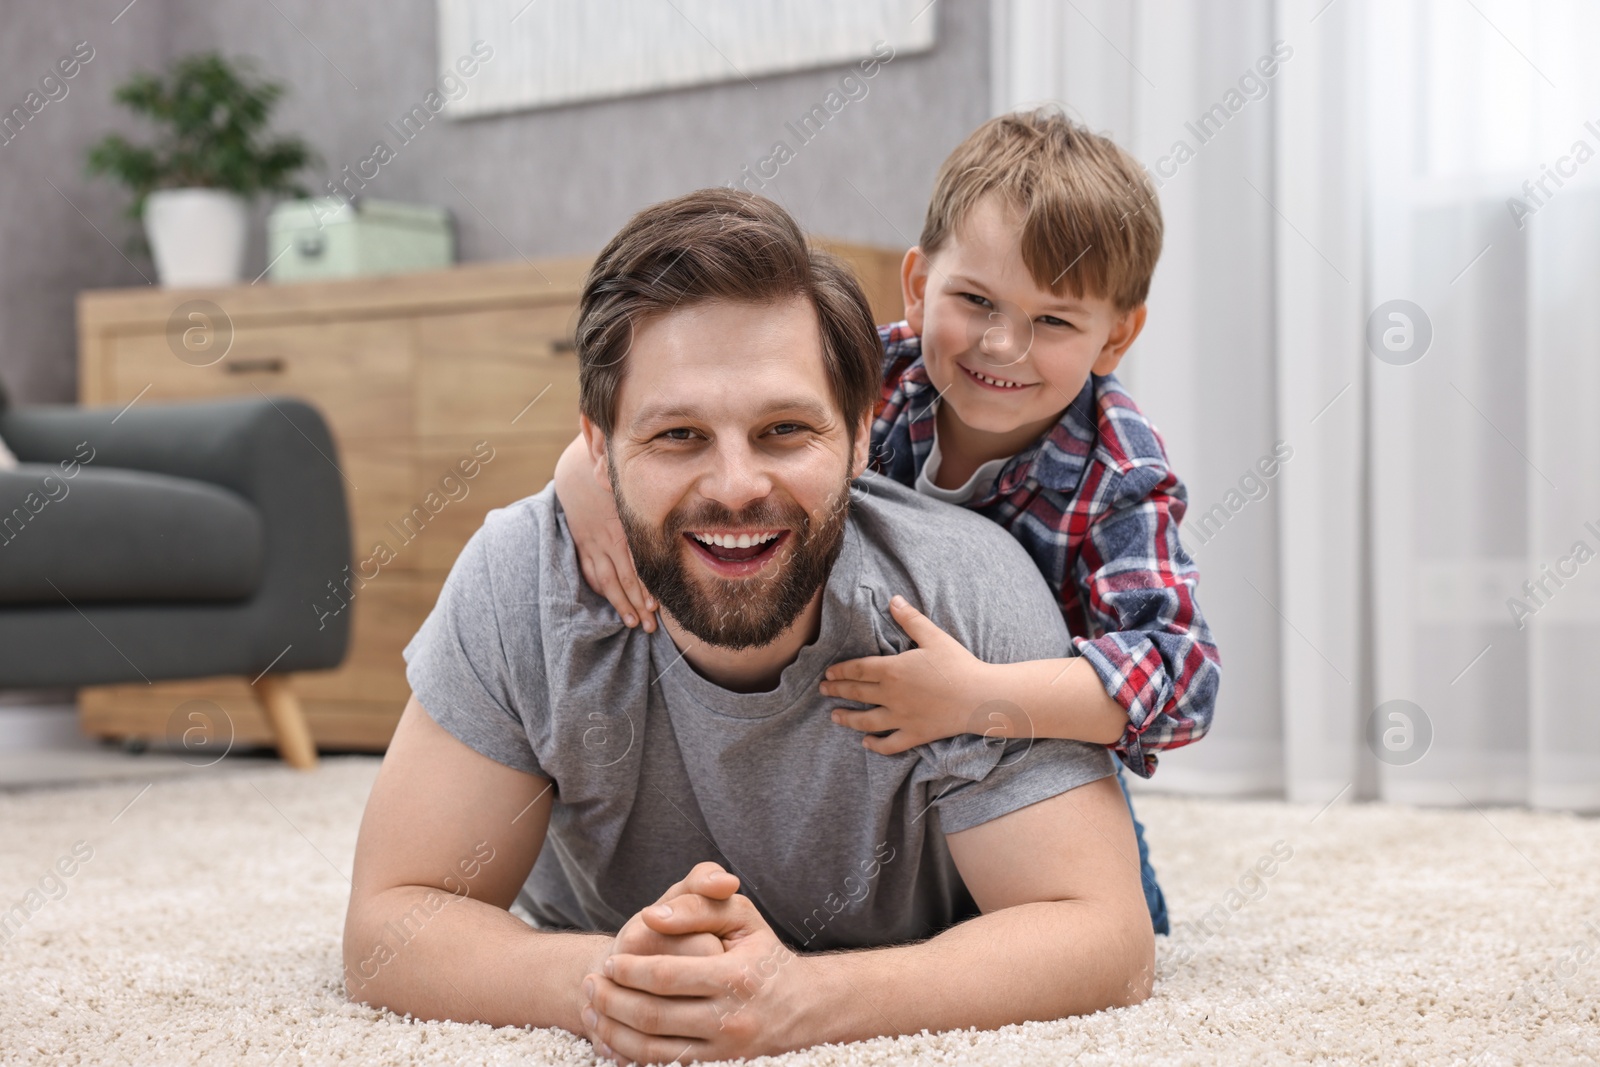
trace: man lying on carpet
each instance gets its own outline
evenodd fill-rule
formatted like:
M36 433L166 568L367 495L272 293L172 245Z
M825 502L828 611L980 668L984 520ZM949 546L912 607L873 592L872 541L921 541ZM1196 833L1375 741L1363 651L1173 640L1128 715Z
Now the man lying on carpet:
M1129 811L1104 745L960 735L889 755L871 751L833 721L819 682L829 664L913 647L889 610L896 593L986 663L1050 659L1070 644L1059 608L1030 558L997 524L864 472L882 349L867 304L848 270L806 242L782 208L746 193L710 189L645 209L605 249L584 286L578 332L582 425L597 477L610 486L640 576L662 606L660 628L631 628L584 582L565 516L552 488L491 514L457 559L434 610L405 651L412 694L373 789L360 832L345 939L346 985L353 999L421 1017L563 1027L591 1038L602 1055L640 1062L748 1056L880 1035L1055 1018L1143 1000L1153 977L1153 938ZM517 901L535 918L537 930L508 913Z

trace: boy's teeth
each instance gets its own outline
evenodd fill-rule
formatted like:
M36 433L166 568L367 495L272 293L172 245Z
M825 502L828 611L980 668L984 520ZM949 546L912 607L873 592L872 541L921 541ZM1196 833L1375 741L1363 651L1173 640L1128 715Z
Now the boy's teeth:
M972 370L973 375L987 383L1004 388L1017 388L1021 387L1019 383L1008 382L999 380Z

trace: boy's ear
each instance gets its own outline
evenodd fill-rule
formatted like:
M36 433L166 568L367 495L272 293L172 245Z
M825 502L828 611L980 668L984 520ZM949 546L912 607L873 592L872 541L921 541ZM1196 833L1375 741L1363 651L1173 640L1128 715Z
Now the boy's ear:
M1114 372L1129 348L1141 333L1147 317L1147 305L1142 304L1121 314L1114 324L1101 351L1092 367L1092 372L1097 375L1106 375Z
M579 420L580 430L592 463L592 472L597 482L609 493L613 492L607 464L607 440L605 434L587 416L580 413Z
M907 251L902 263L901 279L905 318L913 333L920 337L923 332L926 292L930 269L929 259L919 246L914 246Z

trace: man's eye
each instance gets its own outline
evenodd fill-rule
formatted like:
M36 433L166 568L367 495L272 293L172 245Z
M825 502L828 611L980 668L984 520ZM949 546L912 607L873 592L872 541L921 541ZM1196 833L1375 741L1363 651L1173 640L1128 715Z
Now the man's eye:
M770 432L777 435L784 436L792 435L796 433L803 432L806 428L804 425L796 423L782 423L774 426Z
M676 441L688 441L693 439L695 435L694 431L687 428L674 428L663 432L657 436Z

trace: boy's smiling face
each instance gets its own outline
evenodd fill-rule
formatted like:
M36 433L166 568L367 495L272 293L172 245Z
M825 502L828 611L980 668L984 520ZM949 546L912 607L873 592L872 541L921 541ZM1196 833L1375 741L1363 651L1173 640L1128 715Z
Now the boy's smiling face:
M967 429L979 432L998 455L1018 451L1052 425L1081 390L1090 373L1111 374L1146 321L1144 305L1124 312L1103 296L1052 293L1031 275L1022 259L1022 220L1017 211L993 192L981 198L945 244L931 258L915 247L908 252L901 271L908 325L921 337L924 364L945 405Z

